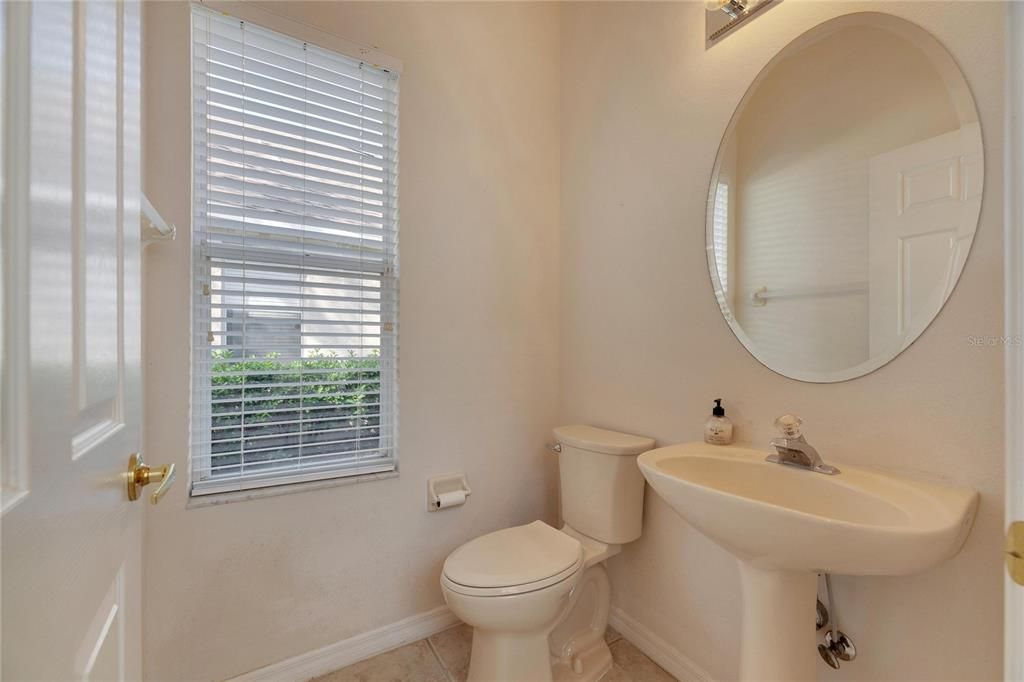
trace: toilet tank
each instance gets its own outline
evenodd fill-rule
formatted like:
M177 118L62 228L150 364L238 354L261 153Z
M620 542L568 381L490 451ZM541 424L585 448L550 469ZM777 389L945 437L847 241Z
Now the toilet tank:
M654 439L611 431L584 425L574 425L554 428L554 435L561 448L559 463L562 514L564 522L584 535L609 544L623 544L637 539L641 533L645 481L636 461L638 455L654 448Z

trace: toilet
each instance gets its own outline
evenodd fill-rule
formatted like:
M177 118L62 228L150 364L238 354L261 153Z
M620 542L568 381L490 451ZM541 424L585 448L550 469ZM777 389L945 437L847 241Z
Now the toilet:
M581 682L596 681L612 667L611 653L604 639L610 604L610 585L603 562L641 535L644 482L635 458L655 446L652 439L581 425L557 427L553 435L560 446L559 463L563 526L560 530L540 521L492 532L463 544L449 555L442 570L441 585L446 603L459 618L474 628L468 681L473 682L571 680Z

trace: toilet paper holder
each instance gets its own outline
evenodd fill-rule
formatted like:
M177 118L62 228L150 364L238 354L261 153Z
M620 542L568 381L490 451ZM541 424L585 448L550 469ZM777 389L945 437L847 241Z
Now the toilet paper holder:
M427 481L427 510L433 512L452 507L461 506L471 493L465 474L460 472L430 477Z

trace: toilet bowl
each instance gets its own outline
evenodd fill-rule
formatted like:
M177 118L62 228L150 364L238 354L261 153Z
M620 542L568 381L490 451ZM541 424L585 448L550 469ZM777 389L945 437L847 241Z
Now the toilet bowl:
M644 482L634 459L654 446L653 440L585 426L556 428L555 435L562 448L559 463L565 524L560 530L540 521L488 533L463 544L449 555L442 570L441 585L445 600L455 615L474 628L468 681L547 681L552 680L597 681L611 666L611 654L604 640L610 601L610 585L602 561L619 552L621 544L636 539L640 535Z

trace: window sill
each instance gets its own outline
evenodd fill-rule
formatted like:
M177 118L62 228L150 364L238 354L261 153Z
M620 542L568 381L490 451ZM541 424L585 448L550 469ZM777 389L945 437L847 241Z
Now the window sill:
M398 469L391 471L333 478L307 482L295 483L236 491L216 493L194 496L190 495L186 504L186 509L202 508L232 503L311 491L374 481L393 479L400 477Z

